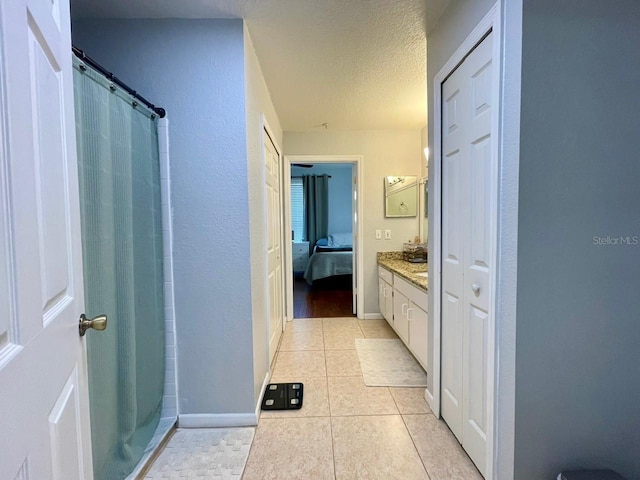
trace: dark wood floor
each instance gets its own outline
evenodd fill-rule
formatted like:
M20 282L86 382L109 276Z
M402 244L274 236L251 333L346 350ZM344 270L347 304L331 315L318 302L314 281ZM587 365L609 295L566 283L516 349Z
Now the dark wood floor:
M314 282L313 286L309 286L303 278L299 277L294 279L294 318L320 318L353 316L352 311L352 279L351 275L343 275L320 280Z

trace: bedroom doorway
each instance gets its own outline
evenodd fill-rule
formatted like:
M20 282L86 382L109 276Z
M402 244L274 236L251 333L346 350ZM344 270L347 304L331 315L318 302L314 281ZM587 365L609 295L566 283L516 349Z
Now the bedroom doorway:
M285 258L286 296L286 319L358 316L363 310L363 298L358 289L358 279L362 278L361 243L361 226L358 220L361 216L358 200L361 195L359 181L362 156L285 156L285 191L284 200L286 253Z

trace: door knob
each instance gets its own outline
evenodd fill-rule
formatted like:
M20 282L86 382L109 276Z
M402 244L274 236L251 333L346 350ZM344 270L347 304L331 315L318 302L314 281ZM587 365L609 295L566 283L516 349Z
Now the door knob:
M472 290L477 296L480 292L480 286L477 284L472 284Z
M101 315L97 316L90 320L84 315L86 314L81 314L79 322L79 332L80 336L84 336L86 332L89 328L96 330L101 331L106 329L108 320L106 315Z

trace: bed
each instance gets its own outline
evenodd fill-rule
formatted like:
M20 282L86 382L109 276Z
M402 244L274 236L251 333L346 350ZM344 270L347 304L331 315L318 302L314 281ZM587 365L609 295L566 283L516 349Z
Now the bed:
M352 247L350 243L351 236L349 234L349 245L345 239L343 244L337 240L336 235L330 235L328 239L320 239L314 247L314 251L310 258L305 272L304 277L308 284L312 285L314 281L334 276L353 274L352 262L353 256Z

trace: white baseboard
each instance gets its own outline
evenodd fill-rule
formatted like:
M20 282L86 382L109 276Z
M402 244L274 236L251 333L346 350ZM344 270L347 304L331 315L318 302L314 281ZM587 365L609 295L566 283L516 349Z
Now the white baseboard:
M256 426L260 415L262 399L270 378L270 372L267 372L264 380L254 413L226 414L184 414L178 415L178 428L209 428L232 427L237 427Z
M178 417L178 428L208 428L231 427L237 427L256 426L258 418L255 413L241 413L237 414L180 414Z
M271 376L269 371L267 371L261 390L259 397L257 400L257 403L255 411L255 415L256 419L260 419L261 405L262 399L264 395L267 386L269 382Z
M433 411L433 404L434 398L428 388L426 389L425 390L425 394L424 396L427 403L432 411Z
M384 319L384 318L381 313L365 313L364 316L364 320L373 320Z

